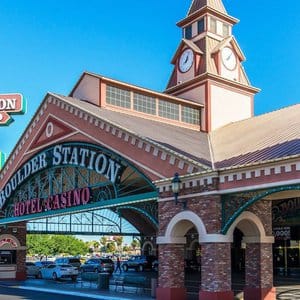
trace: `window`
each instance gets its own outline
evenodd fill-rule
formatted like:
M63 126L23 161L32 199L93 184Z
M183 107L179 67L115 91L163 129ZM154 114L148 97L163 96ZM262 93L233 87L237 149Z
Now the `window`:
M184 37L187 39L191 39L192 37L192 26L191 25L184 28Z
M16 250L8 250L6 251L0 251L0 262L1 266L3 264L16 264Z
M200 19L202 20L199 20L197 24L198 28L198 34L202 33L203 31L204 33L204 18Z
M179 121L179 105L161 100L159 100L159 116L162 117Z
M116 87L107 85L106 92L106 102L109 104L126 108L130 108L131 106L130 92L126 90L121 89Z
M198 109L190 108L192 107L182 106L181 115L182 120L181 121L186 123L199 125L200 121L200 113Z
M227 24L223 24L223 35L224 37L229 36L229 25Z
M213 18L210 18L210 31L214 33L217 33L217 20Z
M133 100L133 108L134 110L149 114L155 115L156 113L156 103L155 98L151 97L136 93L134 93Z

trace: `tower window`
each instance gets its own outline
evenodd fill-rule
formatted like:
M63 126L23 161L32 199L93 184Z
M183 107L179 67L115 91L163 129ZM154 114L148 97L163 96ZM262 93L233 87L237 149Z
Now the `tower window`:
M197 24L198 28L198 34L202 33L203 31L204 33L204 18L200 19L202 20L199 20Z
M192 26L191 25L184 28L184 37L187 39L191 39L192 37Z
M229 25L227 24L223 24L223 35L224 37L229 36Z
M210 31L213 33L217 33L217 20L213 18L210 18Z

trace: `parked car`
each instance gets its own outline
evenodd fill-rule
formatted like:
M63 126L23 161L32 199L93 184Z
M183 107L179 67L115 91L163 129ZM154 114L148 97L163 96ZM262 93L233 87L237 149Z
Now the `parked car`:
M125 272L129 270L127 269L134 269L138 271L143 271L146 269L151 269L152 267L152 265L153 261L157 258L154 256L136 255L135 256L131 256L128 260L123 262L122 267Z
M82 272L99 272L97 273L107 272L111 274L113 273L114 269L114 262L109 258L90 258L92 259L88 259L85 263L81 265L81 268L80 268Z
M73 280L71 281L76 281L79 272L77 268L72 266L73 265L65 264L58 265L54 264L50 264L50 265L44 267L40 269L38 274L38 278L43 279L51 279L56 280L64 278L69 278Z
M38 274L40 269L34 262L26 262L26 272L27 276L32 276L38 278Z
M54 261L37 261L34 263L37 267L41 268L47 266L54 263L52 262Z
M79 270L81 266L81 262L79 258L75 257L60 257L55 260L55 264L69 264L75 267Z

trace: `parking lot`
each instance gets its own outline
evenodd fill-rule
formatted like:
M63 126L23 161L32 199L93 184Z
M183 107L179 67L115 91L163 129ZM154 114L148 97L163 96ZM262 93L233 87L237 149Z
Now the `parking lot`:
M138 295L141 297L151 297L154 293L153 288L153 284L157 282L158 274L155 270L147 270L139 271L131 268L124 272L114 272L110 275L108 275L108 286L107 294L116 293L123 293L119 295L129 294L133 296ZM99 274L94 272L93 279L90 280L82 276L80 271L76 281L76 283L69 279L56 280L34 279L34 277L29 277L26 284L30 285L45 287L53 289L59 289L95 292L99 292ZM300 281L299 276L284 276L281 274L274 277L274 286L276 287L277 299L300 299L299 295L300 291ZM201 283L199 270L189 270L186 274L185 284L188 295L188 300L198 299L199 288ZM233 285L233 289L237 298L235 299L242 299L242 292L244 288L244 280L241 274L234 274L232 279ZM118 285L118 279L127 277L127 282L122 282L122 284ZM140 278L144 278L142 283L141 285Z

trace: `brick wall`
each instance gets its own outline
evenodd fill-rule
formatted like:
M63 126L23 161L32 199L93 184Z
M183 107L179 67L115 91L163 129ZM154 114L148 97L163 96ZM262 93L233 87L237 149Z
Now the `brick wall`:
M231 243L208 243L201 245L201 279L201 290L206 291L218 292L219 291L231 291Z
M219 233L221 228L221 197L218 195L201 196L195 197L191 196L191 197L187 199L187 209L194 212L196 214L201 218L205 226L208 233ZM169 200L171 201L162 201L158 203L159 225L159 230L158 235L163 236L170 221L174 216L182 211L182 205L180 204L175 205L175 201Z
M21 222L17 223L10 224L5 228L1 228L0 234L6 234L14 236L19 242L22 249L16 249L16 263L17 279L21 279L22 280L26 278L26 268L25 264L26 258L26 248L25 250L26 244L26 222ZM12 250L14 250L13 247Z
M179 288L184 287L184 245L172 244L166 245L159 245L159 287L164 288Z
M269 288L273 286L273 263L272 248L272 244L261 243L252 243L246 245L245 259L246 259L245 263L246 271L246 286L249 288Z
M260 218L261 221L263 225L267 236L271 236L272 234L272 201L268 200L260 200L258 201L248 208L248 212L249 211L253 213Z

